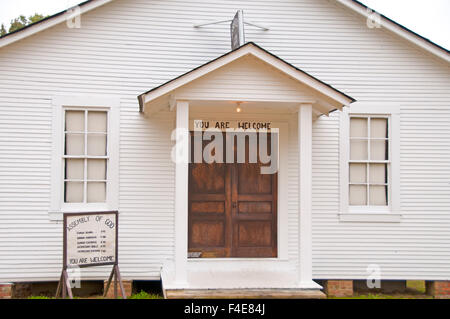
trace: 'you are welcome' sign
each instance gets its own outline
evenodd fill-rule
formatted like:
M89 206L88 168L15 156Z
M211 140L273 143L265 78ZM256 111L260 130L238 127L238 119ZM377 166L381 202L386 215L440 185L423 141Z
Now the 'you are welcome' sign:
M83 213L69 214L65 215L64 224L65 242L66 240L65 251L65 265L70 266L77 266L82 267L115 264L117 255L117 233L118 229L117 224L117 212L108 212L106 213Z

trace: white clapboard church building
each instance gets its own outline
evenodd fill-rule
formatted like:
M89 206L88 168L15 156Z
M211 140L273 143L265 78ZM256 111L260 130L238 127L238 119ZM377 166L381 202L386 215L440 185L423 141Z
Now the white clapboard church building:
M330 294L350 294L355 284L425 280L434 296L449 296L450 278L450 52L353 0L210 1L200 0L91 0L0 38L0 283L5 291L14 284L57 281L61 272L63 213L119 211L119 265L124 282L161 280L166 297L205 296L248 296L321 297L321 288ZM103 266L81 270L82 280L106 280L111 268Z

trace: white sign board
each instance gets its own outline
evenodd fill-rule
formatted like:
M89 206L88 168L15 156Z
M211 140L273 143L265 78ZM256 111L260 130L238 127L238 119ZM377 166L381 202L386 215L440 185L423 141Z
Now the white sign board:
M97 213L70 213L64 214L64 267L76 266L81 267L105 265L112 265L117 263L118 223L118 216L117 212L101 212Z

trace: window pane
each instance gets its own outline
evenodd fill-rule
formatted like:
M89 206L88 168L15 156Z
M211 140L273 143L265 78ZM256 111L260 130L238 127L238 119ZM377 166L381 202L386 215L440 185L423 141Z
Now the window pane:
M102 134L89 134L88 137L88 155L95 156L105 156L106 154L106 135Z
M387 164L370 164L369 169L370 171L369 176L370 174L370 183L381 184L387 183Z
M366 164L352 164L354 163L350 164L350 183L367 183L367 169Z
M382 206L386 206L387 204L387 186L375 186L371 185L369 189L370 195L369 193L370 201L370 205Z
M65 162L65 179L70 179L83 180L84 178L84 160L82 159L66 159Z
M370 141L371 147L370 151L371 153L371 160L387 160L389 159L388 154L388 141L386 140L372 140Z
M368 158L368 151L367 140L352 140L351 142L350 159L353 160L367 160Z
M67 203L79 203L83 202L83 182L65 182L65 184L64 201Z
M84 155L84 148L85 150L84 142L85 142L84 138L84 134L66 134L65 145L65 155Z
M107 130L107 112L88 111L88 131L91 132L106 132Z
M106 180L106 160L99 160L95 159L93 160L89 159L87 163L87 172L88 180Z
M98 182L91 182L87 184L87 201L88 203L92 203L105 202L106 198L106 183Z
M84 132L84 127L85 123L84 116L85 112L83 111L66 111L65 114L66 119L65 120L65 129L66 131L79 132Z
M387 130L388 128L387 123L387 119L385 118L371 118L371 137L374 138L387 138L388 134Z
M350 205L364 206L367 205L367 189L365 185L350 185L349 195L349 199Z
M368 133L367 118L351 118L350 121L350 137L368 137Z

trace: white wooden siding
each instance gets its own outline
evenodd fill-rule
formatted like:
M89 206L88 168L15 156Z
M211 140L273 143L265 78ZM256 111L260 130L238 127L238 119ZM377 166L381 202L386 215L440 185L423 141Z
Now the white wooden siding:
M176 98L196 100L206 100L214 98L220 100L229 100L234 101L254 99L263 101L297 102L314 100L313 95L307 93L310 89L265 63L252 56L245 56L176 90Z
M230 48L229 26L225 24L195 29L192 24L231 18L237 9L243 9L246 20L270 26L267 32L246 26L246 38L358 100L376 102L398 102L401 106L401 204L403 219L398 224L344 223L339 221L338 114L320 118L313 126L313 278L365 278L367 264L380 264L383 278L400 279L450 279L450 155L449 151L450 87L449 65L384 30L367 28L365 20L330 0L232 1L117 0L82 16L82 29L69 29L62 24L0 49L0 281L57 280L61 265L61 224L49 221L51 130L51 99L54 94L112 94L121 96L120 171L120 210L121 214L120 261L124 279L158 279L162 262L173 255L174 167L170 160L170 132L173 126L171 115L163 114L148 121L139 114L136 96L227 52ZM289 257L296 259L297 201L297 179L289 178ZM290 137L289 173L297 175L296 134L292 125ZM106 278L108 268L83 269L86 278Z

